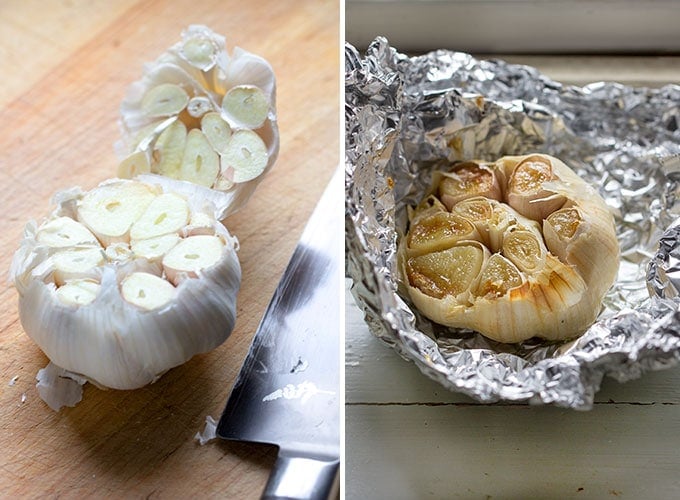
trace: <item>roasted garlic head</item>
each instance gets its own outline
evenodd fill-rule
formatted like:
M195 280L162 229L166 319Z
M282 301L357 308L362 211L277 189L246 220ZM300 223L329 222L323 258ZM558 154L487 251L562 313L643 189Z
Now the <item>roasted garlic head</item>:
M229 54L225 48L225 39L204 26L192 25L182 35L182 41L171 47L155 61L147 65L141 80L131 85L121 106L121 122L124 140L118 146L121 162L118 168L118 177L133 178L139 175L152 174L205 187L204 195L214 201L219 219L237 210L245 203L264 173L272 167L278 152L279 142L275 101L276 83L273 69L265 59L239 48ZM182 191L177 184L173 189Z
M513 343L536 337L552 340L572 338L582 333L597 317L605 294L615 279L619 263L619 249L612 216L605 203L596 191L561 161L548 155L534 154L526 156L509 156L492 163L474 161L456 164L447 172L435 173L432 191L410 214L410 228L400 241L398 255L401 277L415 306L431 320L446 326L472 329L500 342Z

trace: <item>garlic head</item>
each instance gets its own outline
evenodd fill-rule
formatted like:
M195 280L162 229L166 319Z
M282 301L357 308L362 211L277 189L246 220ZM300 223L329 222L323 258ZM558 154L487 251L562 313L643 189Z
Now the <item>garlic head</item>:
M182 35L182 40L170 48L155 61L147 65L141 80L131 85L121 107L121 120L123 139L118 175L123 178L133 178L139 175L159 175L175 180L174 191L183 191L182 183L191 183L204 187L202 191L216 206L218 219L222 219L239 209L248 199L263 176L274 165L279 146L275 98L276 83L272 68L265 59L238 48L231 55L226 51L224 38L204 26L192 25Z
M579 335L597 318L604 296L616 277L619 263L619 248L612 217L603 199L563 162L546 154L503 157L492 163L474 161L457 164L447 171L435 173L430 194L409 214L410 223L407 234L401 238L397 254L401 280L414 304L426 317L445 326L473 329L494 340L513 343L536 337L552 340L561 340Z
M166 186L116 178L105 182L87 192L74 189L57 196L58 206L41 224L28 223L20 249L14 255L11 274L19 294L19 314L24 329L58 368L84 377L101 386L118 389L134 389L153 382L166 371L185 362L194 355L214 349L227 339L234 326L236 297L240 284L241 272L236 252L238 244L221 223L215 220L213 206L168 190Z

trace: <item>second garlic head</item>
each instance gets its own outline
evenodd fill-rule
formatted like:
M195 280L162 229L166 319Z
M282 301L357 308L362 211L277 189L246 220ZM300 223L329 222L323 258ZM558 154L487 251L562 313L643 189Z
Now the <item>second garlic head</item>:
M571 338L581 333L594 321L600 311L603 297L616 277L619 261L619 248L612 217L603 199L560 160L546 155L503 157L495 162L466 162L455 165L448 171L435 173L432 191L411 213L408 233L399 241L398 258L402 281L413 303L428 318L445 326L473 329L494 340L513 343L536 337L552 340Z

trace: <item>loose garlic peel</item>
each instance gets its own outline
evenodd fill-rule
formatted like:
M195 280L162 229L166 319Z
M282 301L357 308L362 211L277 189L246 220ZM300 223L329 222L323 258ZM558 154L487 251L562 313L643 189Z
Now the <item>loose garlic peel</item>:
M225 39L203 26L193 25L182 34L182 41L170 48L154 62L147 65L142 79L131 86L121 106L121 119L124 145L118 147L121 157L117 175L122 178L134 178L140 175L142 181L150 181L149 176L163 176L175 180L173 191L190 192L182 183L191 183L202 187L197 190L215 204L219 220L239 209L248 199L263 176L273 165L278 153L279 138L276 120L275 77L269 62L260 57L237 48L229 55L225 48Z
M185 362L195 354L211 350L225 341L234 326L236 296L240 283L240 267L236 254L237 242L215 218L211 207L168 191L163 186L119 179L105 182L89 192L73 190L58 196L59 206L42 224L28 223L20 249L14 255L11 274L19 294L19 314L25 331L58 367L86 377L100 386L119 389L134 389L152 382L167 370ZM179 264L169 257L177 254L191 261L191 266Z
M504 157L493 163L470 162L454 165L450 171L435 174L431 193L409 214L410 230L399 242L398 261L403 282L413 303L426 317L445 326L473 329L494 340L513 343L536 337L552 340L568 339L581 334L597 318L604 295L616 277L619 260L619 248L611 214L601 197L560 160L545 154Z

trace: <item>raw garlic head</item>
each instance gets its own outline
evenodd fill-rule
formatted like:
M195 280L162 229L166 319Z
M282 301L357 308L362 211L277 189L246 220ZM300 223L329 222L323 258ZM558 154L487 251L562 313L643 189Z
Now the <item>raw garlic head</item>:
M57 366L85 377L101 386L118 389L134 389L153 382L166 371L185 362L194 355L214 349L227 339L234 326L236 297L240 284L241 272L236 252L238 244L222 224L215 220L212 206L200 206L196 201L166 190L160 185L117 179L104 182L87 193L77 188L57 195L58 207L40 224L28 223L23 240L13 259L11 274L19 294L20 318L25 331Z
M225 48L225 39L204 26L192 25L182 35L182 41L170 48L155 61L147 65L141 80L131 85L121 106L121 121L124 142L119 147L122 160L118 169L119 178L133 178L139 175L160 175L177 181L172 189L181 190L181 183L187 182L204 187L203 195L215 202L219 220L238 210L248 199L263 176L274 164L279 149L279 135L276 121L275 76L267 60L238 48L229 55Z
M500 342L515 343L534 337L557 341L580 335L598 316L604 295L615 280L619 263L619 248L612 217L603 199L560 160L546 155L504 157L493 163L469 162L456 164L447 172L435 173L432 191L411 213L408 233L400 239L398 258L402 281L416 307L431 320L446 326L472 329Z

